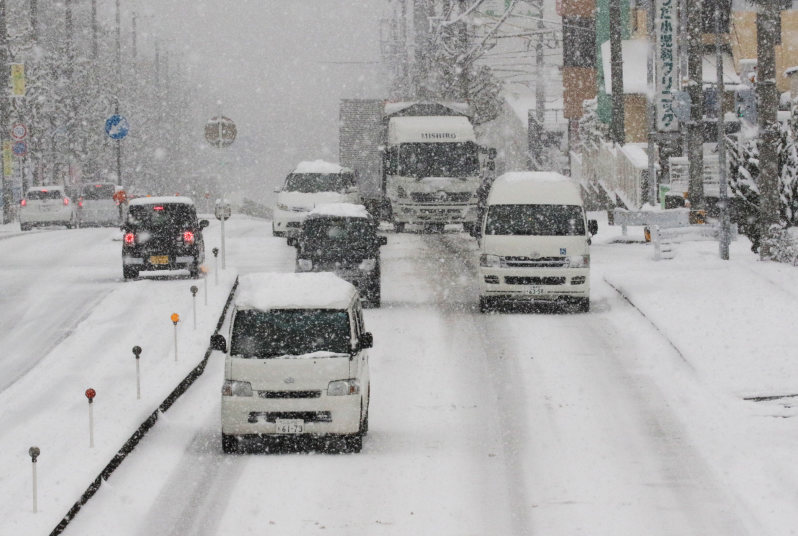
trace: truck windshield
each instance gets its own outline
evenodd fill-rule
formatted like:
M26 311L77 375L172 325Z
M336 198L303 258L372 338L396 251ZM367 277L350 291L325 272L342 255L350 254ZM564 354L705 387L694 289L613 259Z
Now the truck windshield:
M399 152L398 171L399 175L420 179L427 177L450 177L465 178L479 175L478 147L473 141L463 143L407 143L401 144Z
M354 174L350 173L334 173L330 174L322 173L292 173L287 177L284 189L286 191L306 193L327 192L340 192L356 186Z
M348 312L344 310L316 309L274 309L269 311L251 310L241 310L236 313L231 342L231 355L246 358L271 358L289 355L301 355L321 351L345 354L350 353L350 329Z
M489 207L486 222L485 235L523 235L546 236L573 236L585 234L584 216L582 207L577 205L554 205L542 204L520 205L513 204L509 205L493 205Z

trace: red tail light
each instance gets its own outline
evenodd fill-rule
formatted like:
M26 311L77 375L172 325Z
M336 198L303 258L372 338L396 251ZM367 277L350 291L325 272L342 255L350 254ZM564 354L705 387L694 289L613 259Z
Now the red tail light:
M83 207L83 200L84 199L80 198L78 203L78 207L81 208Z
M26 199L22 199L20 202L20 206L25 207L27 205L27 201Z
M193 244L194 242L195 237L193 232L191 231L184 231L182 237L183 235L183 242L189 244Z
M127 245L132 245L135 241L135 234L131 232L129 232L124 235L124 243Z
M66 206L70 205L69 204L69 199L68 197L64 197L63 200L63 204Z

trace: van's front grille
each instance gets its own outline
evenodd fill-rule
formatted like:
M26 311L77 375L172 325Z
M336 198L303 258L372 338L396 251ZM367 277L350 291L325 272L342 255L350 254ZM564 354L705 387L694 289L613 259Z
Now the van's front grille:
M330 411L286 411L284 412L250 412L248 418L248 423L255 423L264 421L270 423L275 423L277 419L299 419L306 423L313 422L323 423L328 422L332 422L332 416Z
M469 201L472 196L471 192L415 192L411 194L411 198L414 202L421 203L432 203L436 204L451 203L465 203Z
M321 391L258 391L258 396L262 398L271 399L297 399L320 398L321 395Z
M533 277L511 276L505 276L505 283L509 285L565 285L566 277Z
M516 256L503 257L507 267L542 267L563 268L568 266L568 257L543 257L535 258Z

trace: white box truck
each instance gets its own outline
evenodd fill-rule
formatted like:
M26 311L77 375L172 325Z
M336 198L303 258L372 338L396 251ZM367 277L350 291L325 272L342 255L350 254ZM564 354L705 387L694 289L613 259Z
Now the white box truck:
M477 189L481 181L482 169L480 155L489 153L478 145L466 104L435 102L389 102L373 99L341 100L340 114L339 157L341 165L355 169L364 201L372 213L393 224L398 233L408 224L419 224L430 230L440 232L446 224L461 224L470 232L476 223Z

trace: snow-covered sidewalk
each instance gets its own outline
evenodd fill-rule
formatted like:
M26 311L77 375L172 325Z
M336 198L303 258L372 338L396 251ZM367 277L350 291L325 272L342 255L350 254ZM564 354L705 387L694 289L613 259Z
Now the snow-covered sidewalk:
M761 261L750 250L750 242L742 236L732 244L729 261L720 260L717 243L708 241L684 242L676 245L675 259L654 261L652 244L611 244L611 235L619 229L605 226L604 232L594 247L594 278L601 278L632 302L676 347L690 366L715 387L741 398L798 394L798 360L794 357L798 344L798 332L795 328L798 310L798 268L785 264Z

